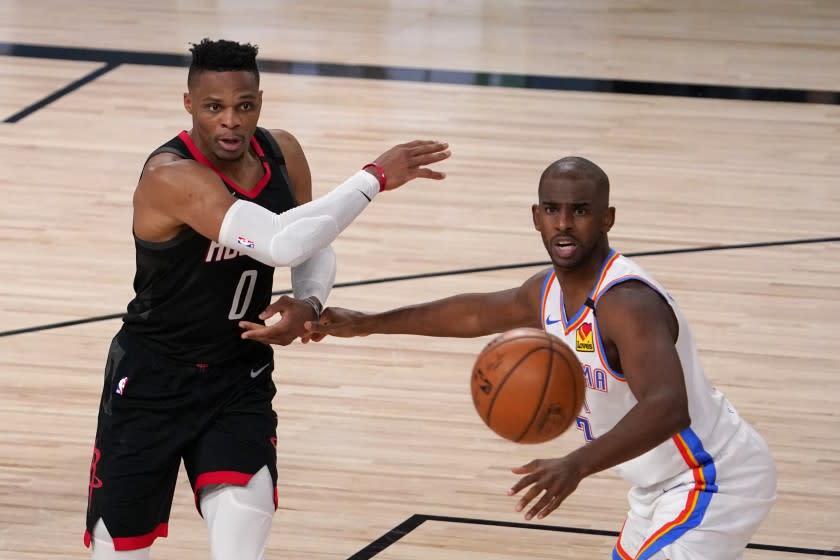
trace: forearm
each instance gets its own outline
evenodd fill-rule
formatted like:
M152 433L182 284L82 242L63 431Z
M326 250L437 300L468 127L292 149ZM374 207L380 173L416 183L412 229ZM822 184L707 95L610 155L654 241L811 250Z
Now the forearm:
M576 463L583 477L618 465L641 455L672 437L690 425L690 418L686 409L674 405L670 397L664 395L659 398L653 398L640 402L627 413L610 431L571 453L568 457Z
M289 223L305 218L318 218L324 216L328 216L336 222L339 231L344 230L368 205L378 193L380 189L379 183L375 176L365 171L359 171L328 193L323 196L284 212L281 216Z
M298 299L306 299L313 298L317 300L316 313L320 313L334 284L336 272L336 257L332 248L328 246L316 252L307 260L291 269L291 281L294 297Z
M222 245L236 250L270 266L297 266L328 245L364 210L379 188L377 179L366 172L359 172L327 195L314 201L301 205L281 214L276 214L254 203L238 200L227 210L219 231L219 241Z
M478 337L495 332L481 322L481 308L484 297L482 294L462 294L435 301L399 308L381 313L368 315L364 321L363 330L368 334L407 334L443 337Z

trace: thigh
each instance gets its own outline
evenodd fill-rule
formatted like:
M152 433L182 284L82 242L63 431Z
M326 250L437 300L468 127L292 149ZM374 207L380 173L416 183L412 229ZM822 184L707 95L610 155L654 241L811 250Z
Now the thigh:
M135 348L119 334L112 343L106 366L89 482L86 542L98 520L102 519L114 541L117 551L147 547L158 537L167 535L168 521L184 437L179 431L178 406L167 406L172 387L171 373L161 371L155 358ZM176 399L180 399L180 391L176 391Z
M243 362L215 371L208 371L203 407L212 412L204 420L199 435L185 450L184 463L195 495L197 508L199 503L199 493L203 488L221 484L244 485L263 467L268 467L275 489L277 480L276 457L276 437L277 417L272 407L272 401L276 391L272 378L273 362L263 360L256 363ZM276 489L274 499L276 506Z
M694 481L693 471L687 471L649 491L634 488L629 495L631 508L624 534L620 537L616 551L618 558L697 560L712 558L719 560L733 560L741 557L743 550L758 527L769 512L776 497L776 477L774 464L766 444L746 422L733 439L716 457L713 466L714 483L708 486ZM640 516L648 525L637 521Z
M653 526L657 502L662 493L657 491L652 491L641 488L633 487L628 494L629 510L617 540L612 556L613 560L631 560L635 558L637 552L657 527Z
M615 557L622 559L657 560L666 558L670 560L735 560L740 558L751 537L772 506L773 499L751 498L698 490L692 484L667 491L656 499L650 518L639 519L632 508L616 547Z
M750 539L771 508L772 501L763 499L753 499L716 493L712 498L705 516L698 527L686 533L678 540L662 549L670 560L700 560L710 558L722 560L735 560L741 558L744 550Z

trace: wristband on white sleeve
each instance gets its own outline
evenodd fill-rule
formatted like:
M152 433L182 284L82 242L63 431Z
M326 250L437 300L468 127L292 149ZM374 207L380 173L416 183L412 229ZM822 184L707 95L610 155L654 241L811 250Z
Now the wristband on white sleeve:
M294 298L309 301L319 316L334 284L336 272L336 257L332 247L326 247L314 253L311 257L302 263L292 268L291 273L291 280Z
M271 266L296 266L304 262L317 251L329 245L367 206L380 189L377 178L364 171L359 171L328 194L324 196L280 214L276 214L254 203L241 200L234 202L225 215L220 228L219 243Z

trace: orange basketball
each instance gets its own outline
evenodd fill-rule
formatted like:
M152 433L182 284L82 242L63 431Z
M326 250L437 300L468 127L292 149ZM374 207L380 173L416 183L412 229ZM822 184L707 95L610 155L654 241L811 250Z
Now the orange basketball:
M520 328L503 333L491 341L481 352L477 358L472 372L471 389L474 404L478 413L489 428L502 437L518 443L541 443L557 437L571 426L583 404L585 388L581 365L573 350L557 337L538 329Z

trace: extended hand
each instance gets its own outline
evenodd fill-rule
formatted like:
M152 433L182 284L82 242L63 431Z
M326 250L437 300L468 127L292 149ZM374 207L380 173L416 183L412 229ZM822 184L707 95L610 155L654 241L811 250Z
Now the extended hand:
M423 178L440 180L446 177L444 173L431 170L425 166L447 159L451 154L447 143L434 141L416 140L411 142L395 146L378 157L375 162L382 166L386 176L386 182L384 190L394 190L409 181L416 178Z
M278 313L283 317L277 322L271 325L264 325L243 321L239 321L239 326L245 330L241 335L243 339L255 340L267 344L275 344L283 346L291 344L296 338L301 337L305 342L310 336L304 328L304 322L310 321L316 318L315 310L309 303L287 296L282 296L259 315L259 319L266 320Z
M318 321L306 321L304 325L307 332L311 337L313 341L317 341L328 335L343 337L366 336L371 333L364 327L364 321L368 316L367 314L352 310L335 307L324 309Z
M512 472L516 474L526 474L509 490L508 495L516 495L521 489L532 486L516 505L516 511L521 511L544 490L545 492L538 502L526 513L525 519L530 520L535 516L540 520L552 512L576 489L582 478L578 468L570 459L564 457L555 459L541 460L535 460L521 467L512 468Z

